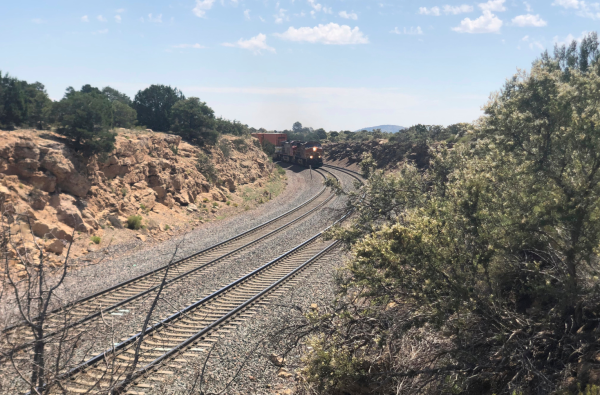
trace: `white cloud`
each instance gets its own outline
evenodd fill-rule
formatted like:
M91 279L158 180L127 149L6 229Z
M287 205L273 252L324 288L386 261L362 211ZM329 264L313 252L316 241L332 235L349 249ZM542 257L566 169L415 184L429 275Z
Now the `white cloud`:
M479 7L484 11L497 12L501 12L506 10L505 6L504 5L505 0L490 0L487 2L478 4Z
M244 16L246 20L250 20L251 19L250 16L250 10L248 9L247 8L244 12Z
M81 17L81 21L84 22L89 22L89 20L88 15L85 15Z
M278 13L274 15L275 21L276 24L280 24L284 22L285 21L289 21L289 17L286 12L287 12L285 9L281 8L279 8Z
M492 12L488 10L484 10L483 15L476 19L472 21L469 17L462 20L459 26L452 28L452 30L462 33L498 33L503 24L502 20L496 17Z
M578 9L584 2L585 1L576 0L556 0L551 4L554 6L559 6L569 9L567 8L571 8Z
M216 0L196 0L196 5L192 10L194 14L198 17L204 17L207 11L211 9L215 1Z
M542 43L536 40L533 40L527 35L520 40L527 43L528 43L529 48L533 50L544 50L545 48ZM520 49L520 47L517 48Z
M115 17L114 17L116 22L118 23L122 22L120 21L122 20L120 15L115 15Z
M343 18L346 19L358 20L358 16L357 14L353 12L349 13L345 11L341 11L338 15Z
M280 34L274 34L283 39L291 41L300 42L319 43L331 45L365 44L369 43L368 37L363 34L357 26L353 29L346 25L341 26L335 23L330 23L327 25L320 24L314 28L308 27L302 27L298 29L291 27L285 32Z
M525 14L527 15L520 15L512 19L512 23L517 26L522 27L529 27L527 26L536 27L542 27L547 25L547 22L542 19L539 15Z
M97 20L101 22L105 22L107 21L106 18L105 19L102 15L98 15L97 18Z
M162 14L160 14L155 17L154 18L152 14L148 14L148 21L151 22L158 23L162 23Z
M440 8L436 6L429 8L425 7L421 7L420 6L418 14L429 15L437 16L441 15Z
M103 30L99 30L92 33L92 34L96 35L97 34L107 34L109 30L107 29L101 29Z
M580 36L580 37L577 38L571 34L569 34L563 39L561 39L557 36L555 36L553 40L556 44L560 46L564 45L568 46L569 45L574 41L581 43L581 42L586 36L588 32L587 31L583 31Z
M472 12L473 11L473 7L469 5L463 4L463 5L455 6L445 5L443 8L443 12L446 14L458 15L457 14Z
M195 44L182 44L174 45L173 48L178 48L182 49L187 48L200 49L207 48L197 43Z
M264 23L265 22L267 21L261 16L259 16L259 19L262 20L260 21Z
M416 28L412 27L408 28L404 27L403 30L398 29L398 27L395 27L395 29L389 32L392 33L396 34L415 35L422 35L423 33L422 29L418 25Z
M316 13L317 12L323 11L325 13L330 14L332 13L332 9L330 7L326 7L321 4L317 3L316 0L308 0L308 2ZM314 12L312 12L310 13L314 15Z
M587 18L596 19L600 19L600 3L587 3L583 0L557 0L551 5L555 6L559 6L563 7L567 9L572 8L577 10L576 15Z
M530 4L526 1L523 2L523 3L525 7L526 11L527 12L529 13L533 11L533 9Z
M263 50L272 52L276 52L274 48L268 46L266 42L266 35L261 33L256 36L251 38L247 40L241 39L234 43L224 43L221 45L228 47L235 47L249 50L256 54L261 54Z

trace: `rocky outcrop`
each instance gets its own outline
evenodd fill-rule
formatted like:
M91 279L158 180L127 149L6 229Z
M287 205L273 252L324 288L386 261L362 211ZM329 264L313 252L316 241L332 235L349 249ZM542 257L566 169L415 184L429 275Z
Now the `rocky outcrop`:
M62 253L62 240L71 241L74 233L93 234L99 231L102 223L117 227L129 216L143 212L165 213L170 210L179 210L185 213L187 206L206 199L225 202L227 193L235 193L239 186L268 178L274 168L266 155L248 139L243 153L234 150L233 137L225 136L221 144L229 144L231 148L229 156L225 157L220 149L213 147L202 149L181 141L181 137L162 133L130 131L122 129L117 132L116 150L106 158L85 158L72 151L59 137L47 132L43 134L33 131L0 132L0 203L7 216L27 215L33 235L46 239L45 249L56 254ZM196 167L199 155L209 157L219 180L212 184Z

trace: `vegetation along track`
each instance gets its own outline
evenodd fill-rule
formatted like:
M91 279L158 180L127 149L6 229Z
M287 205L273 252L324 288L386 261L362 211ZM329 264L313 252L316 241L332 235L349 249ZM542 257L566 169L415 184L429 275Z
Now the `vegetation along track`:
M71 303L50 313L45 321L48 325L45 329L46 337L52 336L67 328L71 328L100 317L104 314L122 315L117 310L136 300L157 290L167 272L167 286L190 276L201 276L204 270L214 266L235 254L256 244L280 232L316 212L334 197L324 187L313 197L299 206L275 218L221 243L217 244L195 254L119 284L87 297ZM20 324L9 328L5 329L5 336L9 337L11 344L22 344L11 351L14 352L31 346L31 336ZM317 171L324 179L325 175L321 172Z
M303 243L277 258L165 319L83 363L63 375L59 380L68 382L64 388L70 393L79 393L102 392L111 389L116 393L142 393L153 385L147 383L148 379L162 381L161 376L173 374L186 361L183 357L198 356L209 351L211 346L238 324L250 317L259 305L266 303L269 298L273 298L299 280L301 273L336 246L337 241L325 241L322 236L326 229ZM347 218L350 213L346 213L337 223Z

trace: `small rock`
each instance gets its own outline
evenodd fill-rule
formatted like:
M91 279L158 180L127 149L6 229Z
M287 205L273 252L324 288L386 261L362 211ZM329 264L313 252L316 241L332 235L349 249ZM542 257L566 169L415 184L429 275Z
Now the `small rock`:
M275 354L271 354L269 357L269 359L275 366L279 366L280 367L284 365L284 359L281 357Z
M198 211L198 207L193 203L191 203L186 207L187 211L192 212L196 212Z
M310 305L310 308L313 310L318 310L318 305L314 303Z
M90 252L95 252L99 250L99 247L98 246L94 244L90 244L89 246L88 244L87 251Z
M293 374L288 371L284 368L281 368L278 373L278 377L286 379L289 378L293 377Z
M248 375L249 380L254 381L256 381L256 378L255 377L250 375L249 377Z
M62 241L58 239L52 239L54 240L48 242L45 246L45 250L49 252L56 253L54 254L60 255L62 254L64 247L64 245Z
M146 240L146 236L142 235L143 234L138 234L136 237L143 242L147 241Z

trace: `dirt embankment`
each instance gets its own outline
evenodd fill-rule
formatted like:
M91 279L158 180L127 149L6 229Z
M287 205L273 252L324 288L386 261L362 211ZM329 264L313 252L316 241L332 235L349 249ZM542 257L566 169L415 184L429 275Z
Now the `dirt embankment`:
M50 261L58 265L63 260L68 242L72 241L75 229L75 247L71 257L77 257L110 243L105 236L109 236L112 244L137 237L143 240L148 236L164 240L176 231L249 208L255 203L247 197L267 199L263 194L276 173L267 156L254 145L251 138L244 140L225 135L220 144L229 150L212 147L201 149L181 141L181 137L148 131L144 132L119 129L115 149L104 162L95 157L85 158L72 151L60 137L51 133L28 130L14 131L0 131L0 202L14 234L24 231L23 222L14 220L27 218L26 231L35 234L48 253ZM218 180L197 170L198 155L204 155ZM134 215L141 215L143 228L136 231L125 229L127 218ZM23 241L19 247L27 250L29 241Z
M428 146L424 146L402 143L391 143L386 140L370 140L372 141L328 143L324 146L326 163L337 166L343 167L347 167L353 170L359 171L358 165L362 159L362 155L367 152L371 153L378 167L384 169L394 169L402 162L406 160L414 161L418 167L423 168L427 167L429 163Z

